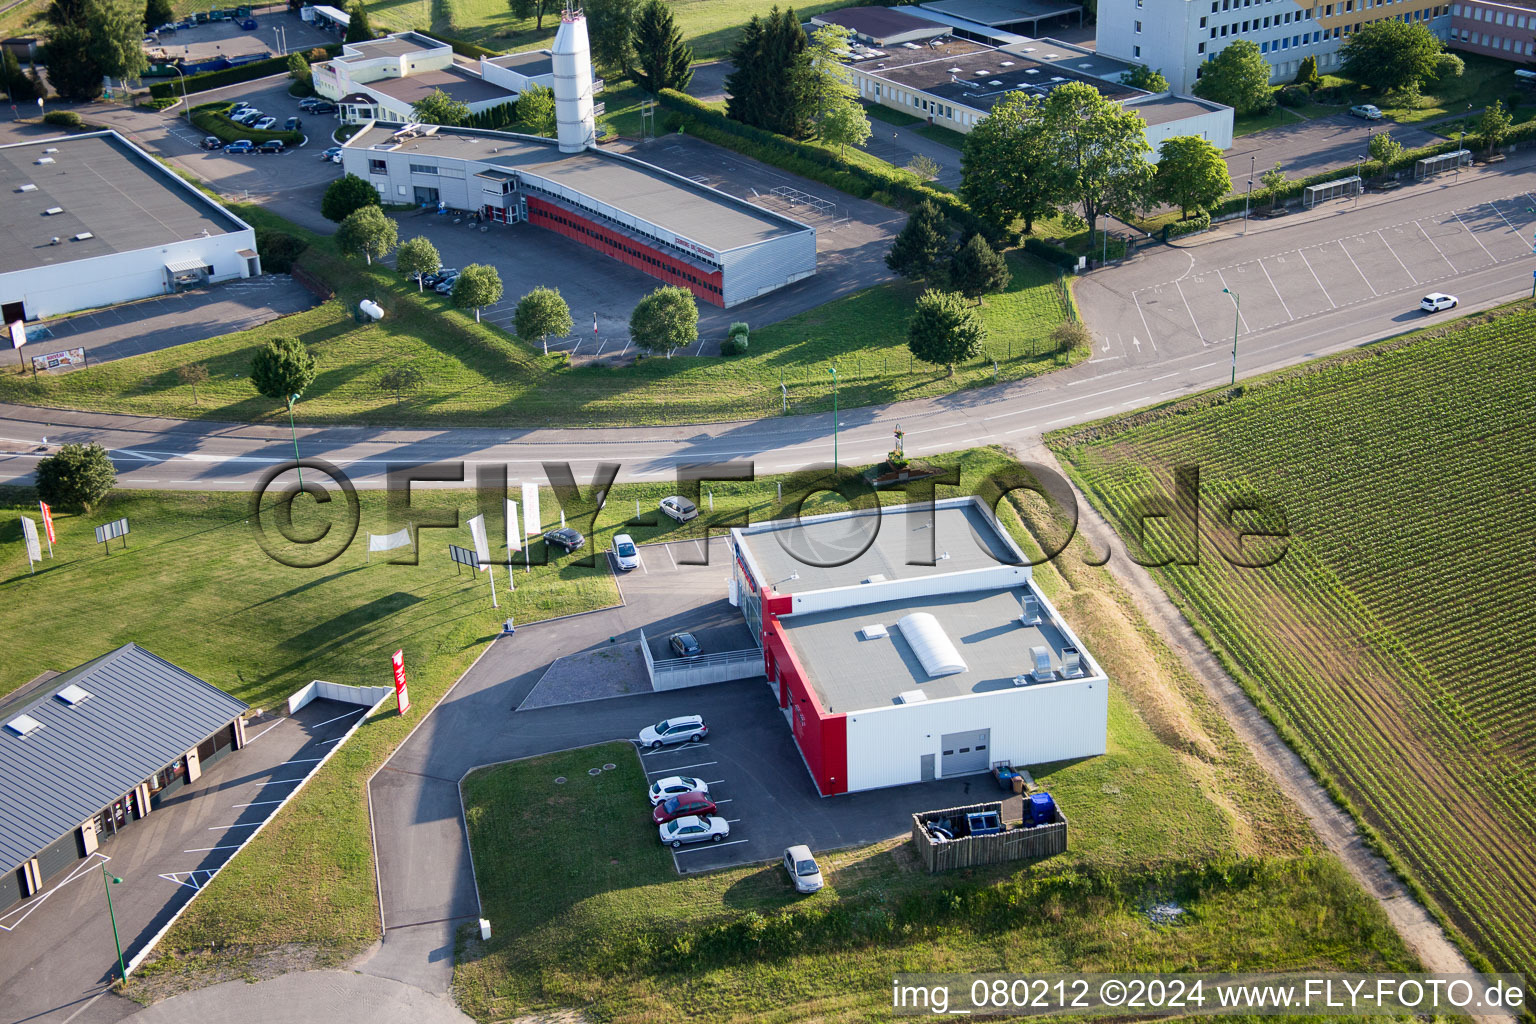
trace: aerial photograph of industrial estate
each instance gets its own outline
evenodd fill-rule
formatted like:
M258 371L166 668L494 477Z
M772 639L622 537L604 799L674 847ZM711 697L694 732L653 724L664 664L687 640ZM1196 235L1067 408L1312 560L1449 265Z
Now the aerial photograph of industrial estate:
M1536 0L624 0L364 0L213 7L210 0L0 0L0 1024L836 1024L942 1018L1136 1021L1180 1018L1536 1022L1536 58Z

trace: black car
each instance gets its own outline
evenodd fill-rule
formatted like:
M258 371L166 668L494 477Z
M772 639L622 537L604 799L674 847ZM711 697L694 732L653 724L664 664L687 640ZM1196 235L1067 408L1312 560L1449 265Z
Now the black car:
M335 103L328 102L320 102L310 107L309 112L315 114L324 114L335 113L338 109Z
M567 527L548 531L543 536L546 544L560 547L568 554L584 546L585 538L576 530Z
M670 635L669 644L674 652L681 657L690 658L699 656L702 652L701 646L694 635L688 632L681 632Z
M299 109L307 112L312 111L313 107L324 101L316 97L307 97L300 100L298 104Z
M284 124L284 130L293 131L300 129L301 119L295 115L287 118Z
M200 143L201 148L207 150L219 150L223 148L224 144L222 140L217 137L211 136L207 136L202 139Z
M284 152L284 143L280 140L273 139L262 143L259 148L260 153L280 154Z

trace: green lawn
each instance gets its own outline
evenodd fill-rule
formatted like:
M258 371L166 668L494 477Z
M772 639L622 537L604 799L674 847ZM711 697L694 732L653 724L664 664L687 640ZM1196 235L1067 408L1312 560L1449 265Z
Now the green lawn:
M1306 120L1301 115L1285 107L1277 105L1269 113L1234 116L1234 138L1239 137Z
M269 337L297 336L315 353L321 371L297 408L300 421L445 425L577 426L724 421L776 415L781 411L780 380L788 387L791 413L829 410L833 401L827 368L835 359L841 384L838 400L844 408L943 394L994 382L993 357L999 380L1019 379L1065 366L1065 358L1046 353L1049 332L1069 315L1070 301L1053 268L1029 256L1009 255L1015 279L1007 292L987 298L982 310L989 332L985 354L946 376L943 368L912 363L904 342L905 322L919 288L904 282L873 287L753 332L747 356L651 358L623 368L569 366L562 355L547 356L466 313L448 310L448 299L420 295L386 268L338 259L329 238L310 237L312 245L303 262L336 286L336 300L251 330L55 376L0 372L0 402L213 420L264 421L281 417L278 404L258 396L247 378L251 356ZM424 388L400 402L377 386L380 376L395 362L410 362L426 375ZM390 314L380 323L358 326L347 313L364 296L380 299ZM205 362L211 379L198 388L198 405L176 376L178 366ZM288 226L260 208L236 207L258 225Z
M1033 774L1061 803L1073 825L1070 852L1039 865L990 867L930 878L900 840L819 855L829 887L811 898L797 897L772 864L680 879L645 819L644 773L630 745L618 743L485 769L465 780L466 811L480 890L494 939L462 939L454 995L469 1014L486 1023L577 1005L595 1019L614 1021L863 1021L879 1014L892 973L925 971L1203 969L1411 969L1412 961L1378 909L1332 858L1307 852L1317 842L1293 805L1282 798L1216 709L1103 568L1088 566L1080 540L1062 558L1037 570L1037 579L1104 665L1111 679L1108 753L1082 761L1039 767ZM1039 551L1018 515L1046 522L1038 500L1003 507L1004 522L1032 553ZM1175 928L1152 926L1141 908L1155 898L1172 898L1187 909ZM999 463L996 452L972 452L961 463L966 485ZM561 825L580 809L581 842ZM589 777L587 769L607 761L618 769Z
M940 125L933 125L923 124L915 130L926 138L950 147L958 151L963 149L966 136L962 133L953 130Z
M1278 522L1262 503L1272 502L1284 519L1285 554L1268 569L1237 569L1222 555L1234 542L1225 530L1191 560L1187 543L1164 532L1142 563L1178 562L1153 573L1223 663L1406 875L1422 887L1427 905L1467 938L1472 961L1530 975L1536 968L1536 923L1521 892L1532 877L1532 751L1536 749L1536 684L1528 653L1536 647L1536 579L1525 556L1536 530L1529 492L1536 311L1522 302L1248 382L1231 395L1224 390L1049 436L1086 493L1122 531L1141 531L1146 501L1167 491L1173 466L1199 466L1203 526L1223 520L1222 506L1261 510L1242 525L1251 531ZM1275 551L1272 540L1252 539L1246 547L1250 561Z
M880 104L866 102L861 104L866 114L870 119L901 127L920 123L922 119Z

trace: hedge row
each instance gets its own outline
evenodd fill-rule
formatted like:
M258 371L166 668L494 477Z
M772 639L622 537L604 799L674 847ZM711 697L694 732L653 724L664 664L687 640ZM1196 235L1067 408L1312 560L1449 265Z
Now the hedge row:
M1048 241L1028 235L1024 240L1023 246L1025 251L1047 262L1069 271L1075 269L1078 261L1078 257L1062 247Z
M1207 230L1211 225L1212 220L1211 213L1202 212L1186 220L1172 222L1164 225L1162 231L1163 241Z
M185 85L185 92L189 94L279 74L286 74L288 70L288 56L267 59L229 68L186 76L184 80L179 76L152 85L148 91L153 98L179 98ZM340 53L341 44L333 44L326 47L313 49L306 54L307 59L312 63L334 57Z
M294 146L303 141L302 133L294 131L258 131L236 123L226 116L234 103L222 101L193 108L191 119L196 126L207 135L214 136L227 143L246 138L257 144L274 139L280 140L287 146Z
M666 123L668 130L682 130L748 156L863 198L908 209L925 200L933 202L942 213L966 232L984 230L983 225L956 195L920 183L914 177L855 164L826 149L803 143L727 118L723 113L689 96L673 90L662 90L658 96L660 104L671 111Z

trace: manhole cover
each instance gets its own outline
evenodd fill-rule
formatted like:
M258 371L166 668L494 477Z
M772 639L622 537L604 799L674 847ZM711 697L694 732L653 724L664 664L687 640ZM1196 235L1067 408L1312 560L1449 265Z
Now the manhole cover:
M556 777L554 780L555 784L563 784L567 781L566 777Z
M597 776L601 774L603 769L601 768L594 768L589 770L589 776Z
M610 763L605 763L601 768L606 771L611 771L616 770L616 764Z

